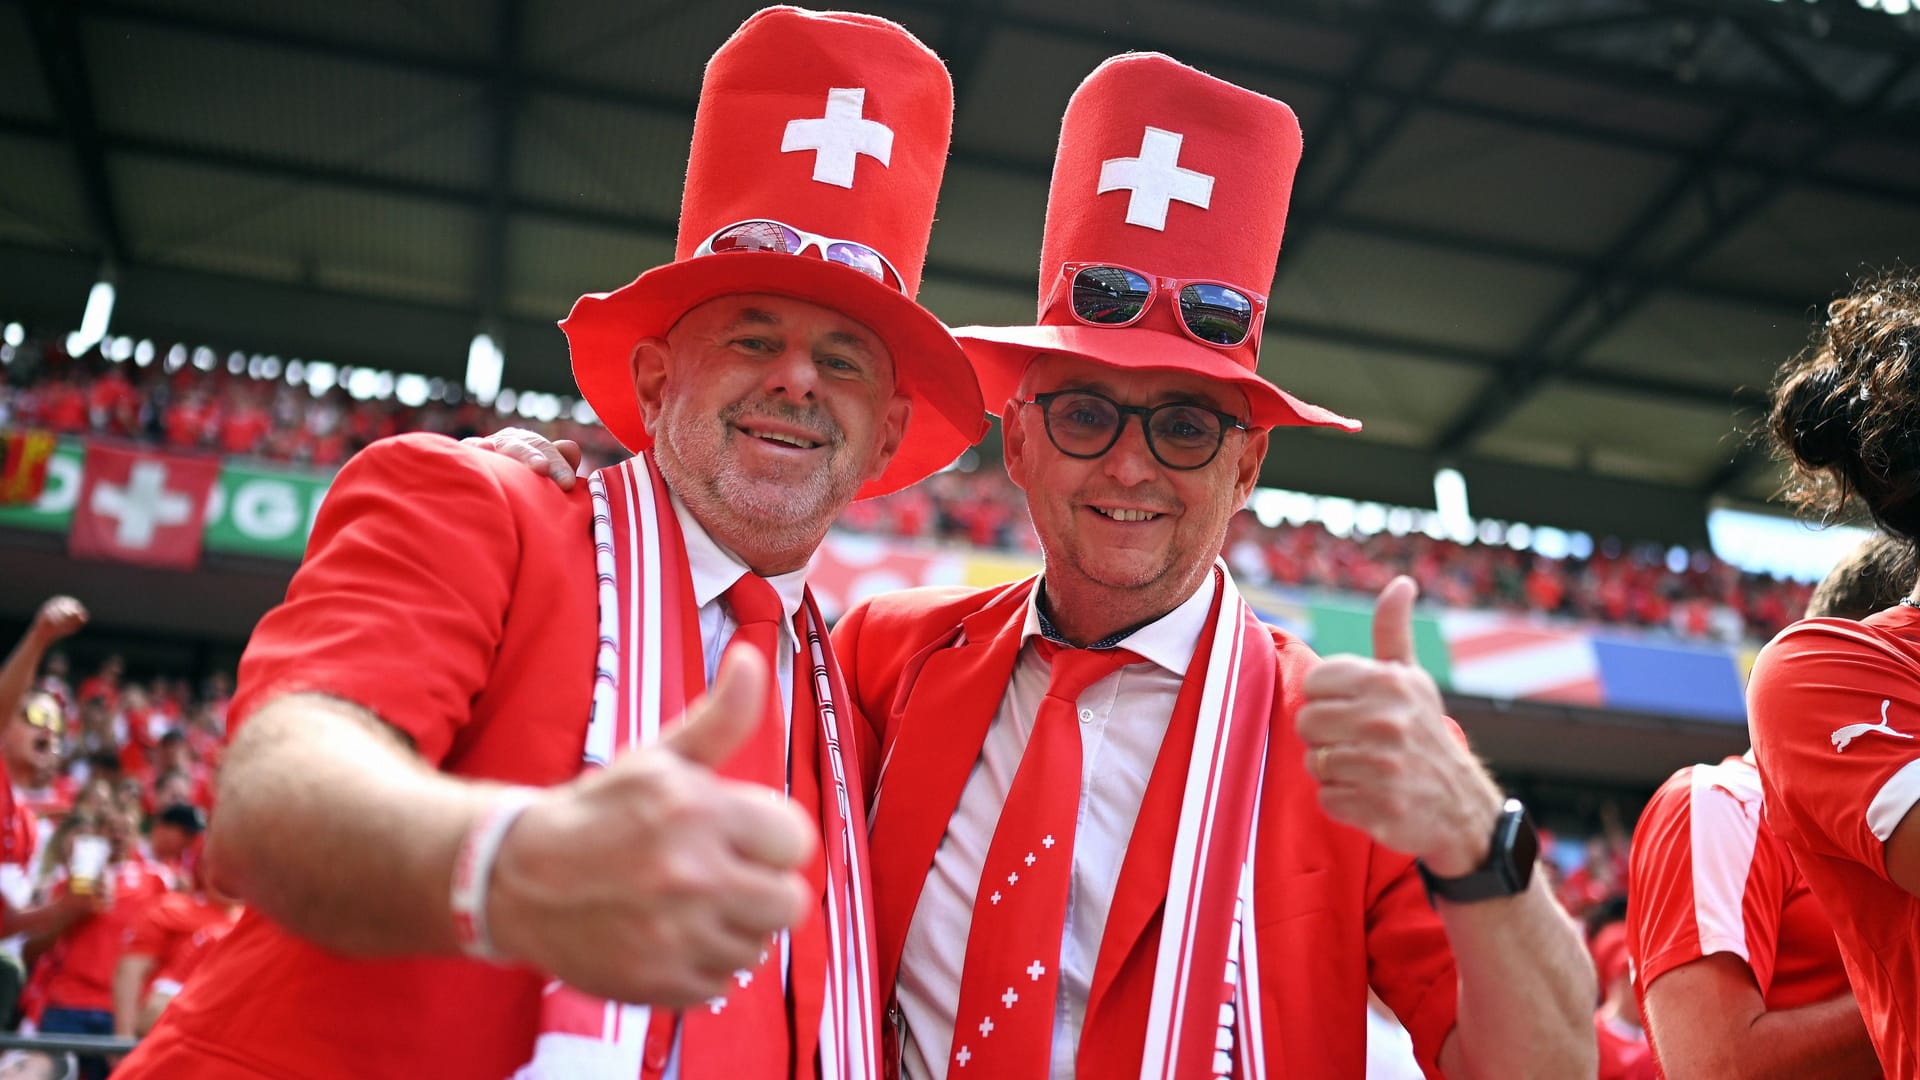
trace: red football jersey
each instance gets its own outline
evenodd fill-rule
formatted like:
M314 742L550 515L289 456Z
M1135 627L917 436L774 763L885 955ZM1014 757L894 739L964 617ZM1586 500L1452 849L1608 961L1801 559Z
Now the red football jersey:
M1749 689L1750 722L1764 787L1766 820L1788 847L1830 916L1866 1025L1890 1080L1920 1079L1920 900L1887 878L1884 843L1920 797L1920 624L1920 611L1898 606L1859 622L1834 619L1805 620L1790 627L1764 649L1755 663Z
M1829 918L1798 870L1785 844L1763 821L1759 770L1745 758L1731 757L1719 764L1680 769L1650 800L1635 829L1629 875L1628 947L1633 960L1635 991L1645 1009L1645 989L1666 972L1707 955L1729 952L1747 964L1769 1010L1793 1008L1850 991Z
M126 862L113 869L113 900L108 910L73 925L65 932L42 962L53 966L45 984L47 1006L108 1011L113 1009L112 984L126 927L140 917L149 906L167 893L166 881L142 862ZM65 895L69 884L63 879L55 889L55 895Z
M148 906L139 917L128 925L123 936L122 955L140 955L152 957L155 963L142 990L143 999L149 987L164 979L171 983L169 990L175 992L204 952L203 946L195 943L216 941L231 928L239 912L201 896L171 892Z

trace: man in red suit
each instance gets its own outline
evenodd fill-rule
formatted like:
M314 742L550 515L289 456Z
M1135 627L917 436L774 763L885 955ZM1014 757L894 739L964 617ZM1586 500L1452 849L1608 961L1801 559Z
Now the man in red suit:
M878 746L861 754L870 801L881 997L889 998L896 1059L906 1077L1083 1075L1353 1077L1363 1074L1368 987L1406 1024L1427 1075L1461 1078L1593 1076L1593 975L1578 933L1533 869L1532 827L1469 752L1412 651L1412 582L1396 579L1378 601L1374 658L1317 658L1297 639L1254 620L1218 559L1229 520L1252 492L1273 426L1358 426L1287 394L1255 374L1262 319L1301 143L1288 107L1155 55L1127 55L1097 68L1069 103L1052 183L1041 265L1039 326L956 329L1002 422L1007 471L1026 492L1045 559L1041 576L996 590L912 590L856 606L834 631L851 687Z
M803 576L811 552L849 499L892 492L947 464L986 427L978 386L950 333L914 302L950 136L952 87L940 60L897 25L869 16L770 8L749 19L706 68L674 260L615 292L582 297L565 323L579 388L611 433L640 455L564 491L508 461L426 434L371 445L338 474L284 603L259 623L242 663L209 852L215 883L249 907L117 1077L597 1077L862 1078L877 1075L863 804L843 779L861 770L832 704L847 697Z

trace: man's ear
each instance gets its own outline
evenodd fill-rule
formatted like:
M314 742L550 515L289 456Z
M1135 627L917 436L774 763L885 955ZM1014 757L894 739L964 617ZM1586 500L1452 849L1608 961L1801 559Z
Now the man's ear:
M885 408L880 434L881 441L866 473L865 480L876 479L883 474L897 452L911 418L912 400L903 394L895 394L889 400Z
M662 408L668 380L668 365L671 353L668 344L663 338L650 337L641 339L633 348L631 362L635 392L645 428L649 435L654 435L655 422Z
M1257 483L1261 467L1269 445L1269 429L1262 428L1248 432L1244 445L1236 461L1235 489L1236 493L1235 505L1244 505Z
M1019 402L1011 399L1003 406L1000 416L1004 464L1008 477L1024 490L1027 486L1022 469L1027 448L1025 427L1020 423L1022 406Z

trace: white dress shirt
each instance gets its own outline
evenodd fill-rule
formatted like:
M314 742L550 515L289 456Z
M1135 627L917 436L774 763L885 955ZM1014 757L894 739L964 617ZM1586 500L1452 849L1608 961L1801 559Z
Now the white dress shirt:
M1126 667L1092 684L1078 699L1082 741L1082 786L1059 970L1050 1076L1071 1078L1093 974L1127 845L1182 682L1203 631L1213 595L1214 577L1209 574L1193 595L1167 615L1129 635L1118 644L1150 662ZM1028 601L1020 653L1010 681L932 864L905 940L896 990L904 1028L903 1073L912 1080L945 1080L971 914L987 850L1049 684L1050 668L1030 639L1041 635L1036 588Z
M743 576L753 572L741 559L716 542L676 495L670 492L672 507L679 523L687 554L702 643L705 677L709 686L716 677L719 663L738 626L722 599L724 592ZM779 630L775 678L781 693L784 715L792 716L794 653L799 644L791 623L804 597L806 568L766 579L778 595L785 618ZM662 1071L662 1080L679 1080L680 1033L677 1029L669 1058ZM786 934L781 935L783 986L788 962ZM790 725L785 731L788 752L792 743Z
M715 679L722 654L732 638L737 625L721 597L736 581L752 571L742 560L715 541L676 495L671 495L672 507L679 522L686 548L695 600L699 606L699 623L702 640L705 676L709 684ZM784 715L792 716L793 655L800 645L791 623L804 598L806 567L800 570L765 579L778 595L785 618L779 629L779 639L784 647L777 649L775 681L781 691Z

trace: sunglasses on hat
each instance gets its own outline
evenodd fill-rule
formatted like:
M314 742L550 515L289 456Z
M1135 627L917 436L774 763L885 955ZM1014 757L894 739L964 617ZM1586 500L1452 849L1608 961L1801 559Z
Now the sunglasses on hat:
M906 291L903 278L885 257L876 250L857 242L823 237L773 220L748 220L721 228L694 250L693 257L736 252L782 252L798 255L815 248L824 260L849 267L902 292Z
M1070 309L1077 320L1090 325L1116 328L1131 325L1141 318L1159 295L1173 296L1179 324L1190 337L1203 344L1220 348L1236 348L1248 342L1266 306L1264 298L1223 283L1201 280L1162 278L1124 267L1107 264L1067 263L1062 268L1062 278L1069 286Z

